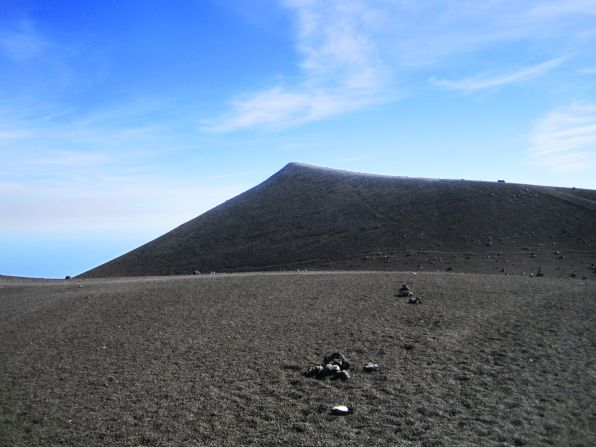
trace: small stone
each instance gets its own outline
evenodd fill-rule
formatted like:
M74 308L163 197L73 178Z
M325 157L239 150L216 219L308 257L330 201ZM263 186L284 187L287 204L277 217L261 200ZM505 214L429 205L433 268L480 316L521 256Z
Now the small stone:
M66 275L68 276L65 276L65 280L70 280L72 277L70 275Z
M364 371L367 372L373 372L378 371L380 367L379 366L377 363L369 362L363 368Z
M421 300L419 297L410 297L410 300L409 298L408 303L413 304L421 304L422 301Z
M350 414L350 410L347 406L343 405L337 405L332 408L331 413L333 415L342 416Z

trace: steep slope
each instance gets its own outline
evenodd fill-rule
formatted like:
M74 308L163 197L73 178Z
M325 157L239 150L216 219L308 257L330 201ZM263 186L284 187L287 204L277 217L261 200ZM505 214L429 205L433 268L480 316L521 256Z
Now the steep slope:
M361 269L384 268L452 268L470 271L492 271L509 260L508 268L523 269L532 264L556 262L553 251L568 252L567 256L581 256L576 264L587 263L596 248L596 191L490 182L455 180L440 180L381 176L334 170L295 163L291 163L266 181L145 245L81 275L85 277L101 277L188 274L193 272L267 270L306 268L344 268Z

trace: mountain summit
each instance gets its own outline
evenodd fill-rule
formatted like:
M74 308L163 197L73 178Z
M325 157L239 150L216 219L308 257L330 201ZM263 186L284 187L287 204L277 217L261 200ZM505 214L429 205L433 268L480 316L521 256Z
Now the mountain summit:
M137 249L84 273L80 277L106 277L189 274L201 272L263 271L297 269L443 269L460 271L505 272L525 272L542 265L558 274L581 267L596 251L596 191L578 189L477 181L427 179L374 175L323 168L299 163L290 163L267 180ZM557 267L566 257L567 263Z

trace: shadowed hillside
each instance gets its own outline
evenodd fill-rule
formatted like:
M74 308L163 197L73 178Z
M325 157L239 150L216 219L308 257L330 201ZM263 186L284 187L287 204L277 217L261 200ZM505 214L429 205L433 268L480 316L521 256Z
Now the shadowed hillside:
M404 269L515 273L536 272L539 266L546 274L560 276L592 274L596 241L596 191L503 183L457 180L443 180L380 176L327 169L291 162L266 181L147 244L81 275L85 277L102 277L189 274L194 271L209 272L304 269Z

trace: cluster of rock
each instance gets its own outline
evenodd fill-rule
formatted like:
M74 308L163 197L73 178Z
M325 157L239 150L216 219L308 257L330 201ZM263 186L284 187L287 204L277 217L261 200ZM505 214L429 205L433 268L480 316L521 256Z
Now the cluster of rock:
M327 355L323 358L322 364L310 367L307 371L303 373L304 376L319 379L323 379L328 378L346 380L350 379L350 376L347 370L351 367L348 361L340 352L335 352ZM337 405L331 408L331 414L337 416L344 416L353 413L353 409L345 405ZM377 372L380 368L379 364L373 362L369 362L363 366L363 372L370 373Z
M340 352L335 352L325 356L323 360L322 364L314 366L308 369L304 374L307 377L311 377L319 379L329 378L334 379L348 380L351 377L347 370L351 367L348 361Z
M421 299L413 294L409 287L406 283L403 283L400 289L398 290L397 297L407 297L408 299L408 303L413 304L421 304Z

